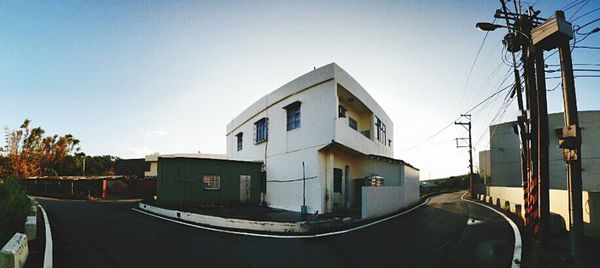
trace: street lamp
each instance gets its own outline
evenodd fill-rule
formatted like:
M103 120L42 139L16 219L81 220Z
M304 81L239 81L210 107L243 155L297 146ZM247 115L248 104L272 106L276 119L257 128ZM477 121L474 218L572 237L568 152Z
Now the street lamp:
M505 26L500 25L484 22L478 22L480 23L476 23L476 28L483 31L493 31L497 29L498 28L508 28Z

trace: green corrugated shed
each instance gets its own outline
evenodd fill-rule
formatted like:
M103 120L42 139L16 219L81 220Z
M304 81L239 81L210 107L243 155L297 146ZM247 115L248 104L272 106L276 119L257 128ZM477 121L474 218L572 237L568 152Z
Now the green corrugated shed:
M159 158L158 165L157 190L157 203L160 205L177 205L181 206L192 205L229 204L244 203L240 199L241 175L250 175L250 199L245 203L256 204L260 203L261 189L261 171L262 163L256 162L211 159L197 158L188 158L178 157L176 158ZM216 175L220 176L220 188L216 190L210 189L205 189L203 179L205 175Z

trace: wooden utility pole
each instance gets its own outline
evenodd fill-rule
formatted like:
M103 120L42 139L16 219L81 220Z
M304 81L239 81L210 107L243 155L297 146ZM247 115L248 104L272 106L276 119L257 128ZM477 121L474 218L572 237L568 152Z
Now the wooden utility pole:
M550 220L549 177L549 135L546 88L545 75L545 67L543 49L535 47L536 78L537 88L537 99L538 131L537 135L538 149L538 169L539 191L540 241L543 247L547 244L550 233Z
M466 140L466 138L458 138L456 139L457 143L457 148L461 148L468 147L469 157L469 171L470 169L469 178L470 179L469 186L469 192L472 198L473 195L474 197L475 191L475 185L473 167L472 145L471 124L471 115L469 114L461 114L461 117L464 117L468 119L468 122L455 122L455 125L461 125L467 129L468 131L468 146L460 145L459 142L461 140Z

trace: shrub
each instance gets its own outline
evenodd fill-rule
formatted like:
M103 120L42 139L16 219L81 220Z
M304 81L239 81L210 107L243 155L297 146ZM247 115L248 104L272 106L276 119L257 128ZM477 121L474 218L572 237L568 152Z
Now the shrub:
M0 248L17 232L23 232L25 217L27 216L32 204L30 199L26 194L18 179L7 178L5 179L0 179Z

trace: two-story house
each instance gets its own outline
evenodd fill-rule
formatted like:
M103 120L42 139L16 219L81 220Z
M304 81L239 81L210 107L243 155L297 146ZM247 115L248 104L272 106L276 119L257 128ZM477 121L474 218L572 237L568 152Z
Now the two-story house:
M299 211L304 202L310 212L331 212L342 209L361 209L361 203L367 202L376 207L384 202L391 203L397 209L416 202L419 195L419 170L403 161L393 158L393 123L387 114L363 88L346 72L335 63L331 63L303 75L286 84L255 102L227 125L227 157L234 160L263 161L266 174L266 194L264 198L269 206L289 210ZM363 187L365 176L376 175L384 178L383 187Z

